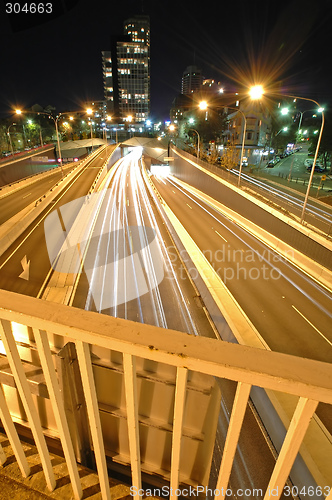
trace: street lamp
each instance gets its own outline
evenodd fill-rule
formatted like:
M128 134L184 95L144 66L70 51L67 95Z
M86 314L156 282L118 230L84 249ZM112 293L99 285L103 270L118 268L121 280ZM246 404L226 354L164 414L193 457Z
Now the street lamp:
M282 128L277 132L279 133L275 134L275 137L279 135L282 131L286 132L288 129L288 127L286 126Z
M170 157L170 150L171 138L169 135L168 144L167 151L168 149L167 157ZM170 132L174 132L176 127L175 126L174 124L170 124L168 128Z
M194 131L197 135L198 140L197 149L197 159L199 159L200 153L200 136L197 130L196 130L192 128L191 128L187 130L191 130Z
M7 130L7 134L9 138L10 145L12 156L14 156L14 154L11 138L10 133L10 129L11 127L16 125L16 123L12 123L8 128Z
M263 88L262 85L256 85L252 87L251 88L249 92L250 97L255 100L260 99L261 99L264 94L265 93Z
M52 119L55 125L56 135L57 139L58 151L59 160L61 169L61 172L62 178L64 174L63 169L63 165L59 138L58 121L62 115L72 115L72 112L64 112L60 113L55 117L54 117L49 113L41 111L28 111L28 113L33 113L38 115L42 114L47 116ZM20 109L16 109L15 113L19 115L23 113L24 112ZM70 120L73 119L73 118L74 117L70 116Z
M92 119L89 119L91 120L87 123L90 125L91 139L91 153L93 150L93 140L92 123ZM90 108L89 107L86 111L86 114L87 112L88 116L91 116L93 114L93 110Z
M282 94L285 97L292 98L294 102L298 99L312 102L318 107L318 111L322 114L322 118L320 130L313 162L309 179L308 186L303 204L300 222L303 223L306 207L309 196L311 186L317 158L318 154L325 122L324 109L318 102L313 99L309 98L295 96ZM258 92L254 87L249 91L249 95L253 98L260 99L264 93L262 86L255 86L261 88L261 93ZM254 94L257 97L253 97Z
M310 112L315 111L317 110L313 109L310 110L301 111L297 112L300 114L299 126L298 124L297 140L298 140L298 136L299 138L302 122L303 116L305 112ZM324 111L324 108L319 108L317 111L320 112ZM315 116L317 115L312 115Z
M207 110L208 106L207 102L205 101L201 101L199 104L199 109L203 110Z

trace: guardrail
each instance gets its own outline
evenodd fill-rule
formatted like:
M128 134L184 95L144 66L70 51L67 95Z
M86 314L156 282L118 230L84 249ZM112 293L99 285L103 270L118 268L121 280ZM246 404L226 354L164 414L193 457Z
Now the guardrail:
M299 398L295 411L264 495L264 500L280 498L284 491L284 486L313 415L319 402L332 404L332 381L330 364L207 338L191 336L183 333L115 318L0 290L0 334L10 367L39 452L48 488L52 491L57 485L42 429L40 417L34 404L15 338L15 331L19 325L27 327L34 338L63 449L75 498L80 499L83 494L56 371L52 359L52 338L59 335L75 343L90 427L102 498L110 500L110 492L101 422L91 361L90 346L95 346L122 354L123 363L124 387L132 479L132 495L137 499L142 496L142 481L140 448L143 437L140 432L138 410L136 358L164 364L176 370L176 381L172 422L170 486L170 499L177 498L179 490L181 463L181 447L183 443L183 418L186 407L189 371L237 382L237 387L214 495L218 500L230 495L228 486L234 458L252 386L294 395ZM0 416L23 476L29 476L30 470L4 396L0 389ZM310 496L332 498L331 484L313 485L313 491L305 493Z
M255 194L271 204L278 210L286 214L293 214L299 221L302 208L302 203L300 199L292 199L292 196L273 187L266 183L266 179L255 177L243 171L243 175L241 178L241 188ZM215 164L197 158L188 152L174 146L173 150L189 160L193 161L198 165L228 182L234 186L238 186L238 171L235 169L228 170ZM304 224L312 228L317 228L317 230L328 237L331 237L332 227L331 219L323 210L309 204L304 217ZM280 184L280 188L284 187Z

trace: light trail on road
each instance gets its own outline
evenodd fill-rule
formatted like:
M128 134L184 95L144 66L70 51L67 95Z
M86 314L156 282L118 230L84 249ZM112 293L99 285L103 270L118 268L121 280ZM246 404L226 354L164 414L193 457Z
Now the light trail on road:
M189 281L187 274L179 273L179 258L172 241L167 239L164 223L156 210L144 180L142 160L139 160L140 153L132 153L121 160L113 170L105 199L100 211L97 223L91 236L91 247L88 251L95 257L88 267L93 267L95 274L89 281L89 289L84 307L89 310L96 310L105 314L174 329L197 335L208 335L206 325L210 326L203 311L204 319L197 318L196 303L189 299L194 290L185 289L185 283ZM232 473L232 481L244 489L265 481L265 469L271 471L275 461L268 450L260 470L249 470L246 461L248 449L240 442ZM260 462L260 456L266 445L265 438L256 422L255 412L247 411L243 433L252 441L250 449L257 457L256 464ZM218 439L219 449L225 438L225 430L228 426L228 416L234 397L235 385L219 379L222 395L222 413L219 423ZM131 295L122 297L121 284L127 281L126 274L132 275L135 279L132 288L140 291L141 268L144 268L144 277L147 281L149 292L132 299ZM149 232L152 227L155 232L158 250L165 276L159 284L157 274L161 270L154 268L157 260L156 253L151 254L149 250L151 238ZM132 237L134 228L143 228L138 234L140 241L139 247L143 248L141 266L131 258L137 249ZM107 303L110 293L114 293L114 305L110 307L98 308L95 298L98 287L102 288L100 304ZM109 358L109 353L92 347L93 354L104 360ZM122 266L119 262L125 254L126 265ZM78 285L78 295L82 293ZM219 461L218 452L215 456ZM192 210L191 203L188 209Z
M300 210L302 210L303 204L300 199L293 195L281 190L274 187L267 183L254 178L242 172L241 177L252 184L258 187L267 193L267 197L270 198L271 194L274 195L281 200L294 206ZM331 213L327 211L308 203L307 206L306 211L315 216L319 218L323 221L330 224L332 223L332 217ZM234 175L238 175L238 171L234 169L230 170Z
M169 192L174 188L184 196L183 212L188 200L191 206L195 206L195 222L205 216L204 223L205 232L200 241L196 238L194 225L185 226L188 231L244 310L251 319L270 347L274 350L328 362L332 362L332 353L329 348L332 341L331 323L332 319L332 300L331 293L281 256L259 241L229 217L224 216L216 209L195 196L189 186L185 189L178 184L176 177L166 177L169 185L160 191L163 198L167 188ZM317 330L323 332L318 341L304 340L303 336L317 334ZM227 240L220 249L218 242L213 244L214 234ZM236 271L239 264L247 270L247 276L237 275ZM255 275L250 279L252 269L264 271L257 280ZM301 324L302 319L291 306L296 307L306 318L306 324ZM321 342L323 339L329 345L327 350ZM169 196L165 198L168 205L173 197ZM222 250L223 263L217 255ZM249 298L260 297L259 303ZM175 210L176 215L180 217L180 212ZM277 279L267 279L274 276L274 272ZM212 235L208 236L209 227Z
M183 187L172 175L162 179L154 178L160 182L156 189L183 225L246 314L271 350L314 359L330 363L332 362L332 299L331 292L261 242L229 216L224 214L213 205L195 195L190 186ZM330 405L319 404L316 414L326 432L332 435L332 425ZM279 279L262 279L250 278L250 268L259 269L259 266L266 266L268 275L277 270ZM233 272L239 262L249 273L247 278L235 273L226 281L224 267L228 265ZM214 260L221 248L223 249L224 262ZM246 263L240 254L253 256ZM192 208L186 210L187 200Z
M143 177L140 159L141 151L134 151L121 160L113 174L106 199L106 203L100 213L100 218L92 234L92 241L96 240L97 234L104 236L87 251L95 256L93 263L89 262L89 267L93 267L89 291L85 305L86 309L94 308L110 315L147 323L166 328L172 328L197 335L198 331L190 309L190 304L184 294L180 280L172 264L171 257L151 203ZM98 287L100 287L100 310L96 304L94 298ZM163 267L164 279L160 282L161 269L154 266L157 260ZM155 232L155 240L151 242L151 229ZM112 294L111 306L103 308L103 304L109 303ZM142 250L137 258L137 243Z

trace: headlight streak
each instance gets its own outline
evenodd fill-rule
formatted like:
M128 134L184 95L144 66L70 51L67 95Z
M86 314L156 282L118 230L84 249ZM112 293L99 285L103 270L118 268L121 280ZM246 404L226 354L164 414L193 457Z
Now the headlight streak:
M138 181L139 179L137 173L138 167L137 160L135 157L135 161L130 168L130 185L137 226L141 226L144 230L139 233L139 237L142 249L141 256L143 263L142 268L146 270L145 277L149 282L149 287L152 300L154 324L167 328L167 324L160 295L159 288L155 288L157 282L154 271L152 258L148 244L148 238L146 234L146 228L142 209L138 193Z
M282 199L302 209L303 204L299 199L292 195L284 192L272 186L266 186L266 184L245 174L241 173L241 177L245 178L247 181L259 187L268 192L273 194ZM331 224L332 222L331 214L318 207L315 207L311 204L307 204L307 211L326 222ZM238 174L238 170L231 170L232 173L236 175Z
M265 262L271 267L279 272L282 277L302 294L321 311L330 318L332 318L332 312L324 307L300 286L298 285L290 278L272 263L256 251L251 248L248 243L244 241L241 237L229 228L208 210L179 186L176 182L176 178L168 178L169 182L209 215L217 222L238 239L247 247L257 255L259 259ZM291 270L295 272L299 277L305 280L318 291L330 300L330 295L326 290L313 280L308 277L305 273L303 273L285 259L283 259L282 263ZM238 226L241 231L242 232L248 235L251 240L259 243L261 247L265 246L261 243L245 229ZM218 213L218 212L214 207L210 207L214 210ZM277 253L272 250L269 250L272 252Z
M100 213L98 227L101 227L100 234L110 233L112 237L108 239L107 248L101 251L101 237L96 247L93 273L84 309L91 309L93 294L93 287L98 283L102 293L109 293L108 277L105 270L101 280L97 280L96 273L105 268L103 260L107 261L107 257L110 252L115 258L119 246L127 247L130 258L130 270L125 266L119 267L118 258L113 259L113 272L115 277L113 294L117 297L117 280L123 280L122 286L126 286L126 273L133 273L136 289L138 289L136 268L131 230L131 226L136 226L142 229L139 234L142 249L140 253L144 270L144 276L149 286L149 293L136 298L137 321L145 322L147 313L154 325L168 328L166 314L171 312L168 308L165 312L163 301L165 301L157 285L157 281L146 228L151 226L156 232L156 244L162 256L167 276L167 286L171 288L175 296L174 302L178 307L169 317L176 317L181 329L189 333L198 335L198 331L192 319L187 302L182 291L169 256L154 214L138 160L140 155L131 153L120 161L110 181L111 185L108 189L108 197L104 211ZM115 305L109 309L109 313L113 316L128 318L127 301L120 307ZM148 299L151 307L146 306Z
M189 333L199 334L192 319L189 309L172 265L157 222L152 209L151 204L142 174L141 169L137 165L136 174L136 179L138 188L140 191L140 197L138 197L138 201L140 204L140 198L143 200L150 226L154 228L157 234L157 239L163 258L166 271L169 278L168 282L172 285L173 293L177 299L178 304L181 304L180 311L182 318L182 320L185 324L186 331Z

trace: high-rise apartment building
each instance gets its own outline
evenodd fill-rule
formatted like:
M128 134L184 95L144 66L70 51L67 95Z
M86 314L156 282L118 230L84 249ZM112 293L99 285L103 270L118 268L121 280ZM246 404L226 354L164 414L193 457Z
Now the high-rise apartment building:
M202 74L200 69L195 66L188 66L184 72L183 71L181 93L185 95L191 94L199 90L203 80Z
M104 96L107 102L109 112L114 115L122 121L129 120L135 123L142 123L149 117L150 111L150 26L149 17L145 15L138 15L127 19L124 23L124 36L111 39L111 51L103 51Z

